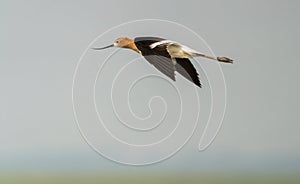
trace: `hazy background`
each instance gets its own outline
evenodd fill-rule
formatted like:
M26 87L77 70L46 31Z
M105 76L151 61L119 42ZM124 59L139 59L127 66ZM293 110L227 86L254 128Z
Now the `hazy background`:
M0 31L0 86L0 175L16 177L35 174L52 175L67 173L72 176L78 173L99 176L109 174L114 176L127 175L151 176L156 175L175 176L218 176L229 175L235 177L242 175L259 176L275 175L280 176L296 175L300 173L299 95L300 91L299 82L299 33L300 3L295 1L162 1L151 0L151 1L63 1L1 1L0 10L0 21L2 25ZM80 135L73 116L71 97L72 78L78 60L83 51L94 38L108 29L121 23L142 18L150 18L170 20L187 26L203 37L217 54L229 56L235 59L234 65L222 66L227 84L227 108L223 126L213 145L206 151L202 153L197 152L197 144L200 136L194 136L185 148L170 160L147 167L131 167L119 165L100 156L89 147Z

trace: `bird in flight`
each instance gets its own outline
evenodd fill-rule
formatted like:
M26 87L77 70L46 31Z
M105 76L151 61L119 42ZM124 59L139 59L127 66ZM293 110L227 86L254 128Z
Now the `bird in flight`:
M201 88L201 84L199 79L199 75L190 60L190 58L198 57L202 57L226 63L231 63L234 61L232 59L225 57L217 57L206 55L179 43L169 40L161 38L155 37L137 37L132 39L125 37L117 38L114 43L108 46L100 48L94 48L92 49L99 50L105 49L111 47L116 47L130 49L135 51L143 56L150 63L161 72L167 76L175 82L175 71L179 73L188 80L192 82L196 85Z

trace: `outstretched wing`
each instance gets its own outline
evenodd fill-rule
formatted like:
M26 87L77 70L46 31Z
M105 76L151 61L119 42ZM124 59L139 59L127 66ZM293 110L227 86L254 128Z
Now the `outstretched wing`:
M176 60L176 71L179 73L188 80L192 82L196 85L200 87L201 89L201 85L198 75L199 77L199 75L190 60L186 58L175 58Z
M188 80L192 82L201 88L201 84L199 79L199 75L190 60L186 58L181 58L184 54L180 45L175 42L155 37L137 37L134 41L137 47L141 52L145 59L155 67L161 72L170 78L175 81L175 70ZM176 57L177 54L180 58ZM188 57L187 55L183 57Z
M161 72L170 78L175 81L175 67L171 59L172 58L167 58L163 56L155 55L144 55L145 59Z
M150 63L161 72L170 78L175 81L175 66L166 48L166 45L160 45L152 49L150 46L152 44L163 40L165 39L154 37L136 37L134 41L137 47L148 62Z

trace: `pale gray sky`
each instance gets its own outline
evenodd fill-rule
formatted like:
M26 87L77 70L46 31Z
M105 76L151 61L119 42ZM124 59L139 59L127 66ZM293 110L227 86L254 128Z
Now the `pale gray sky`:
M286 171L299 171L300 167L299 101L300 88L298 84L300 76L298 70L300 66L298 53L299 49L299 33L300 3L296 1L240 1L236 0L222 1L153 1L58 1L2 1L0 8L1 31L0 40L0 82L1 86L0 95L0 163L1 169L76 168L99 169L110 166L114 169L123 168L94 153L79 134L72 111L71 92L73 74L79 58L83 51L94 38L113 26L132 20L147 18L163 19L180 23L192 29L206 40L216 54L230 56L235 60L234 65L222 65L227 86L227 107L223 127L213 145L205 153L197 153L196 148L200 135L196 134L182 152L166 162L152 167L156 168L173 169L175 165L184 169L191 164L197 169L207 170L221 168L243 169L252 168L275 168ZM173 36L177 33L165 32L161 34ZM179 40L185 40L185 37L180 37ZM187 38L185 44L190 42Z

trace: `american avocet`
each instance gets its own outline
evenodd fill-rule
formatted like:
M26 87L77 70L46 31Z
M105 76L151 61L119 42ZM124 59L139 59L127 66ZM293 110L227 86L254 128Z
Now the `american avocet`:
M99 50L105 49L111 47L117 47L131 49L143 55L147 61L153 65L161 72L170 78L175 81L175 70L187 79L195 84L201 88L201 84L198 75L199 75L191 62L188 58L198 57L202 57L219 61L219 62L232 63L233 61L232 59L225 57L219 57L209 56L202 53L194 50L188 47L173 41L160 38L156 37L139 37L132 39L126 37L122 37L117 39L114 43L108 46L100 48L94 48L92 49Z

